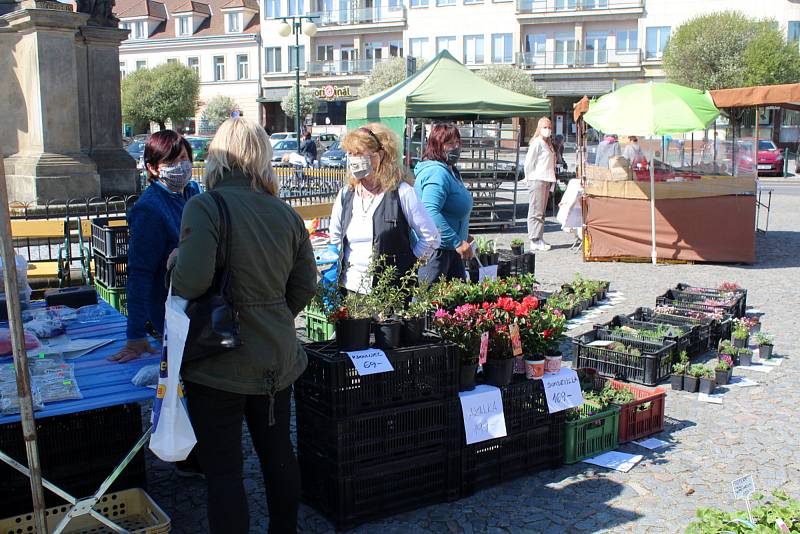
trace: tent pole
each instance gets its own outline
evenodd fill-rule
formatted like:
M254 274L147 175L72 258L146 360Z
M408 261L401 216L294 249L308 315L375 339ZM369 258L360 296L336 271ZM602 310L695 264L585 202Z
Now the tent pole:
M33 411L29 371L21 316L21 307L17 282L17 272L11 232L7 187L2 156L0 154L0 234L2 238L2 246L0 253L4 269L4 284L8 308L9 325L19 400L22 427L30 476L34 518L37 533L44 534L48 531L44 511L44 500L36 432Z
M653 265L657 265L656 232L655 225L655 192L654 185L655 181L654 177L655 155L651 158L650 171L650 201L651 234L652 244L651 257ZM663 143L663 136L662 138L662 145Z

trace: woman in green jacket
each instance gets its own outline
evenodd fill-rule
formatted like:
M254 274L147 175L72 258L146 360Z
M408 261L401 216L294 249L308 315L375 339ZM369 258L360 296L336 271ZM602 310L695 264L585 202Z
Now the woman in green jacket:
M211 533L246 534L249 530L249 515L242 477L242 419L246 420L262 468L270 517L270 533L295 533L300 492L299 468L289 436L291 386L307 366L307 358L295 335L294 318L311 300L316 286L316 267L309 236L299 215L277 196L277 182L270 165L273 150L262 127L239 117L225 121L211 142L206 163L206 187L219 193L229 208L231 219L231 254L225 265L231 270L233 306L239 311L242 347L184 364L182 371L191 419L198 441L199 458L208 483L208 518ZM184 209L177 260L172 275L173 293L190 300L205 294L212 284L219 237L219 217L215 202L208 193L191 198Z

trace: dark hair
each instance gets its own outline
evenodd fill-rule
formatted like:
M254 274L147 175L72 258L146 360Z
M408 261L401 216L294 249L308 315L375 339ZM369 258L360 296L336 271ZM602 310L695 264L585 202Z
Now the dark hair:
M192 160L192 148L188 141L182 136L173 130L163 130L153 134L148 138L145 146L143 158L146 165L149 164L156 169L161 162L171 162L176 160L180 156L182 149L185 149L190 161ZM148 179L152 180L158 177L151 174L148 169Z
M311 134L310 132L306 132L304 135L304 138L307 140L311 139Z
M448 123L437 123L432 126L431 131L423 156L422 160L434 160L446 163L447 159L444 147L446 144L461 140L459 131L455 125Z

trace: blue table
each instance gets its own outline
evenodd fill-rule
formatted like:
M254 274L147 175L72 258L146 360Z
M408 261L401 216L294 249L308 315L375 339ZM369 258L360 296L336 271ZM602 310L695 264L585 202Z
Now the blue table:
M126 339L126 318L107 304L102 303L114 312L110 319L101 323L81 323L74 321L67 323L67 333L72 339L93 338L115 339L115 341L83 356L67 361L74 364L76 380L84 399L46 404L44 409L34 413L36 419L80 412L106 407L150 400L155 397L155 389L135 386L130 381L143 366L160 363L160 354L146 355L136 360L122 364L105 360L107 357L116 353L124 346ZM0 418L0 425L20 421L19 414ZM11 356L0 358L0 365L12 363ZM0 327L8 324L0 322Z

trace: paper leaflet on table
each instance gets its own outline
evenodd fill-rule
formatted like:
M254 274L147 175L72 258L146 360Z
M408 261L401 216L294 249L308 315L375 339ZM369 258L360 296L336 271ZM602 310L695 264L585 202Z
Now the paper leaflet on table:
M615 451L610 451L594 457L583 460L583 462L627 473L639 462L643 459L643 455L636 455Z
M727 385L729 387L750 387L759 386L759 383L747 377L739 376L732 376L731 379Z
M66 359L72 359L80 357L115 341L115 339L81 339L73 340L66 336L61 336L54 338L41 340L41 347L27 351L29 356L34 356L43 352L50 353L61 353L62 357Z

